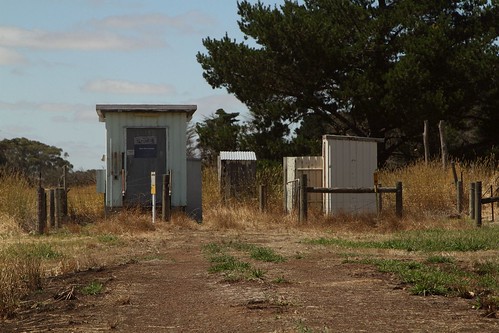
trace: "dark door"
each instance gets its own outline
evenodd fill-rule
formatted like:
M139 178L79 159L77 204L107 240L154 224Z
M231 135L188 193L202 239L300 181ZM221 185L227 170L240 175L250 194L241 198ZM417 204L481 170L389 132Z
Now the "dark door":
M124 200L125 205L151 205L152 201L151 192L151 172L156 172L156 203L161 203L161 195L162 197L161 184L162 176L166 171L166 128L126 128L126 143L127 147L126 158L126 190Z

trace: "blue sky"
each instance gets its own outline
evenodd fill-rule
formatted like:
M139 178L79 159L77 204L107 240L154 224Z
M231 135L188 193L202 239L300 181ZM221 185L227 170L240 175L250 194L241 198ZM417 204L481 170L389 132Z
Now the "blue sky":
M241 42L242 36L237 26L237 0L0 0L0 139L24 137L61 148L67 153L76 170L105 167L100 159L104 152L105 138L104 124L98 122L95 104L155 103L160 104L196 104L198 108L193 121L199 121L219 108L245 115L246 107L222 89L213 90L202 77L202 70L195 57L198 51L205 52L201 42L204 37L220 38L226 33ZM283 1L269 0L262 2L272 5Z

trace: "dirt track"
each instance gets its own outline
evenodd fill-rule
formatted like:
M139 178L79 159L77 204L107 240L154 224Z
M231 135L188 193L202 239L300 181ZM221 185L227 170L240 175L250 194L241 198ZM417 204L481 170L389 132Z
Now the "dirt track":
M0 323L0 332L100 332L105 331L128 332L369 332L499 332L499 320L484 318L481 312L472 309L472 301L458 298L412 296L393 276L378 273L374 267L343 263L342 250L311 245L301 242L306 236L301 234L256 233L226 234L204 231L176 231L165 233L163 240L154 246L154 250L148 249L148 255L125 263L49 279L45 283L43 291L36 293L23 304L23 310L14 318ZM229 283L218 273L212 274L208 272L210 264L201 249L207 243L235 240L269 247L287 258L283 263L250 262L255 266L266 271L264 279ZM96 296L80 294L77 288L93 281L104 283L104 292ZM74 288L76 299L55 300L54 295Z

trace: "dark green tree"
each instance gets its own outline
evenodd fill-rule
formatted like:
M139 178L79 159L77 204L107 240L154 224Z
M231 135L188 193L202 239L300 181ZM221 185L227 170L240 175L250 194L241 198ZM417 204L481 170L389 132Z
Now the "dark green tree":
M395 153L404 154L409 160L419 153L423 119L436 127L438 120L445 120L452 130L468 134L470 140L463 143L459 150L499 143L499 137L487 130L490 120L497 119L498 42L499 11L495 2L480 0L306 0L300 2L285 0L283 6L275 7L244 1L238 3L239 26L246 40L238 43L227 35L218 40L209 37L203 40L208 54L198 53L197 58L204 71L204 78L215 88L225 88L249 107L257 131L297 124L312 113L327 124L320 129L328 128L330 134L344 134L385 138L385 142L380 154L380 160L384 161ZM282 131L283 136L290 134Z
M52 176L55 171L59 174L63 166L67 166L70 171L73 166L65 159L68 157L67 153L63 153L62 149L44 144L43 143L25 138L15 138L13 139L5 139L0 142L0 151L1 151L3 167L23 174L32 179L36 178L40 172L45 179L48 175Z
M222 109L218 109L212 116L206 117L203 121L196 124L196 131L198 135L197 142L201 157L204 163L211 165L215 164L220 151L232 151L239 150L240 146L240 136L243 130L243 126L239 124L237 118L240 113L227 113Z

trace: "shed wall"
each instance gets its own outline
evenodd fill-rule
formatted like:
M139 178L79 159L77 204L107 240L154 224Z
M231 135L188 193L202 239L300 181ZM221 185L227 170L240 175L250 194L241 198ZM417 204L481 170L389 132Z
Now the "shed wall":
M122 194L122 184L121 175L116 175L117 169L121 172L122 156L126 157L126 128L140 127L165 128L167 137L166 144L166 171L171 169L172 175L172 197L171 202L172 206L186 206L187 202L187 198L186 151L185 152L186 138L187 116L185 113L152 114L127 112L128 113L112 112L106 113L106 145L107 169L106 206L111 207L119 207L123 205Z
M283 157L284 173L284 187L285 191L284 196L284 203L287 214L297 207L299 192L299 182L301 181L302 175L306 174L307 178L308 186L318 187L322 187L323 175L323 156L310 156L306 157ZM323 201L322 194L318 193L309 193L307 200L310 208L315 208L321 211L323 207Z
M373 187L373 175L377 167L377 141L337 139L333 137L325 136L323 139L324 173L324 187L345 187L352 188ZM352 213L376 213L376 199L375 194L368 193L366 194L324 194L324 198L325 212L332 214L341 212Z

